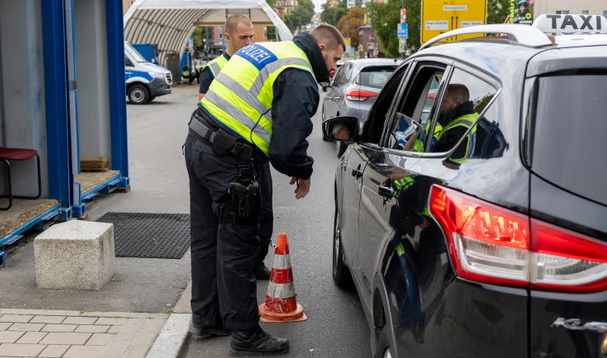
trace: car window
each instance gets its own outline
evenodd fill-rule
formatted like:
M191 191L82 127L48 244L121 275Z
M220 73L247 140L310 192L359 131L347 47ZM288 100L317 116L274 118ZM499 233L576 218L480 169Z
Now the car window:
M445 70L444 66L438 64L420 63L411 81L406 85L407 87L403 97L399 99L398 106L391 119L391 124L390 133L386 139L389 142L384 145L393 149L410 150L405 144L412 138L416 128L424 128L430 121L431 115L433 111L435 99L440 85L442 83Z
M357 70L356 66L352 64L348 64L346 68L342 79L340 85L346 85L353 80L353 72Z
M333 85L334 87L338 87L340 84L344 76L344 72L346 71L347 67L348 66L342 66L342 67L338 69L337 73L336 73L334 78Z
M384 87L370 111L366 121L364 122L364 126L362 134L361 142L366 143L379 144L383 133L388 112L397 93L403 79L407 71L409 64L405 64L397 69Z
M607 179L607 142L604 137L607 130L607 102L604 97L607 92L607 72L592 72L543 77L538 81L532 118L531 164L533 171L545 179L571 192L607 205L607 192L604 188L604 184Z
M404 108L404 112L398 113L400 117L394 132L395 148L418 152L445 153L451 152L447 159L445 164L454 169L472 158L488 157L492 155L503 154L506 143L495 121L491 122L486 118L478 118L497 93L497 89L486 81L461 69L455 68L448 82L444 84L442 93L431 88L440 88L443 79L438 72L428 79L413 113L410 108ZM420 125L415 132L407 126L407 121L417 121L419 117ZM421 115L419 110L421 105Z
M386 83L390 77L396 66L369 66L371 67L366 67L361 71L357 77L356 83L363 86L371 87L381 89Z

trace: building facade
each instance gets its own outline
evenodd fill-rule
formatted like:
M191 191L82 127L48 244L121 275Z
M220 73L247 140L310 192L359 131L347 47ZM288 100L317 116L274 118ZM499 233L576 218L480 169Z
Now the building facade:
M284 8L284 15L288 14L295 9L298 5L298 1L296 0L278 0L275 4L276 7L280 7Z
M573 1L569 0L536 0L534 6L534 17L544 14L583 14L602 15L607 17L607 0L577 0Z

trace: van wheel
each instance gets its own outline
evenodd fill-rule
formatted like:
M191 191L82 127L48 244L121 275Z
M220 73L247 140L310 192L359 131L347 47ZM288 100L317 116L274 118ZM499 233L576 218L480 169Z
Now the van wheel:
M393 353L391 349L389 340L388 335L389 330L386 324L383 328L380 334L376 348L376 351L374 357L377 358L393 358Z
M136 84L129 88L128 96L130 103L137 104L145 104L149 102L151 97L148 90L144 85Z
M341 235L340 214L336 204L334 224L333 253L333 279L337 286L344 288L349 286L352 281L350 273L348 268L345 263L343 249L341 239Z

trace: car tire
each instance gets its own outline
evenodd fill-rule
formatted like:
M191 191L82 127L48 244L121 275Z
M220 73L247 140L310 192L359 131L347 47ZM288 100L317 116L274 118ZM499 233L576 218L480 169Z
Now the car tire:
M129 102L133 104L145 104L149 102L151 97L149 92L147 88L140 84L135 84L129 88L128 94Z
M336 285L343 288L349 287L352 282L351 274L345 263L343 249L341 240L340 215L336 202L336 208L335 212L333 238L333 260L332 271L333 279Z
M390 343L388 335L389 335L389 330L386 324L383 328L380 334L376 347L376 351L374 357L377 358L393 358L393 353L391 350Z
M336 144L336 150L337 158L341 158L342 156L345 152L348 146L346 143L337 141Z

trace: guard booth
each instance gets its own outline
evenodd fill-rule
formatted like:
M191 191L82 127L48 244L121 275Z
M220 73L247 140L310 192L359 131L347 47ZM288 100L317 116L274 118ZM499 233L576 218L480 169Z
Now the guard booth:
M43 229L47 221L65 220L86 215L85 201L102 192L108 193L117 189L129 191L126 111L124 73L123 13L121 0L1 0L0 5L0 210L0 232L0 267L5 265L6 253L18 245L18 241L27 230L34 228ZM9 209L9 190L13 196Z

